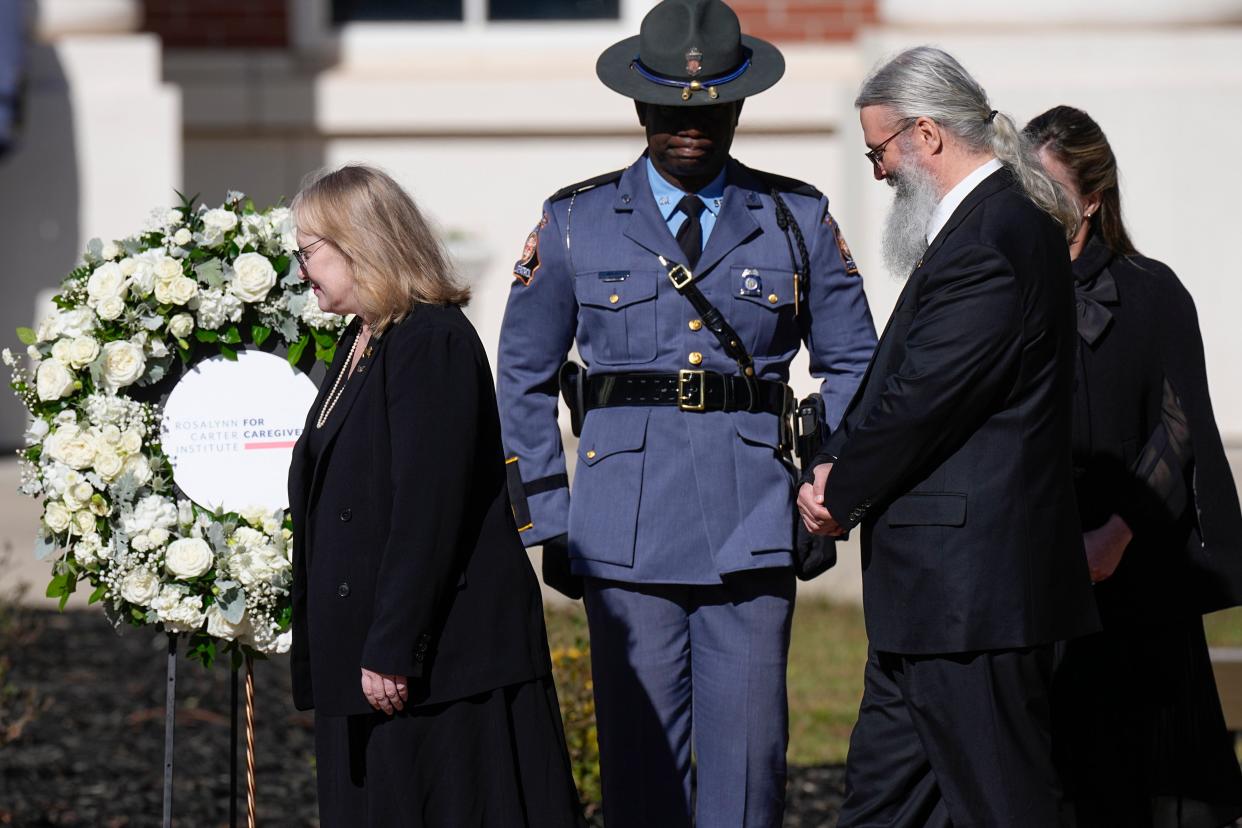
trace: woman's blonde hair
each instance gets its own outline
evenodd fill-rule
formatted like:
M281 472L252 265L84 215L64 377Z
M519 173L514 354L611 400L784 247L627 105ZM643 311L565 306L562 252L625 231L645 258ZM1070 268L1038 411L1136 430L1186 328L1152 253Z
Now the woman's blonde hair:
M309 175L291 206L297 227L304 233L326 239L344 254L351 268L363 317L377 334L404 318L418 304L466 305L470 297L469 288L459 284L442 241L410 197L387 173L364 165L348 165L333 171L323 170Z

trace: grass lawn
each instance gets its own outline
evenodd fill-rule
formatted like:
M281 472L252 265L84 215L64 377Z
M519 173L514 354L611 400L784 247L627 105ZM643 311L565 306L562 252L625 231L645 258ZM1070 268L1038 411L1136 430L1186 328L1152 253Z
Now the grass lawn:
M813 765L844 762L861 694L867 644L861 608L847 604L831 604L823 600L799 599L795 610L788 676L791 736L788 757L790 764ZM553 649L584 647L587 637L585 616L580 603L571 607L549 609L547 614L550 643ZM1242 646L1242 607L1205 616L1205 624L1209 643L1213 646Z

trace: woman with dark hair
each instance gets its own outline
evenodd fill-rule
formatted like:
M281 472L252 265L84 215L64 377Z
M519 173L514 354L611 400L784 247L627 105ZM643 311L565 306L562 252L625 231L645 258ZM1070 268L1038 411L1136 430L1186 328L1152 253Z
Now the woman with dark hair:
M1201 614L1238 604L1242 593L1242 514L1210 403L1201 337L1192 298L1168 266L1137 254L1122 220L1116 159L1100 126L1083 111L1061 105L1033 119L1025 129L1049 172L1078 203L1083 218L1070 244L1078 302L1079 360L1075 402L1074 447L1076 487L1087 557L1104 628L1101 633L1069 642L1057 678L1054 740L1069 800L1081 826L1228 826L1242 814L1242 778L1217 696Z

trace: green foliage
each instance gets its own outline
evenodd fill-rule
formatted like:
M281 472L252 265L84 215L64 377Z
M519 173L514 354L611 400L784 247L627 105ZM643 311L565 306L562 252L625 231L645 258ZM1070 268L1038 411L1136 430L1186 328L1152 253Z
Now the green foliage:
M292 365L296 365L300 360L302 356L309 344L310 338L308 334L304 334L301 338L290 346L287 353L288 362Z
M34 330L28 327L18 327L16 330L16 334L19 340L26 345L34 345L37 341L37 336Z

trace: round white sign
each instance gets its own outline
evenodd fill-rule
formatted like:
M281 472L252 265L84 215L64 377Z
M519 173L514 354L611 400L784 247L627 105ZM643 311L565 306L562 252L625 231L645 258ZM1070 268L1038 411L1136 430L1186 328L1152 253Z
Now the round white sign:
M258 507L268 511L287 508L287 478L292 452L317 393L314 382L280 356L256 350L239 351L237 362L219 356L200 362L179 381L166 400L162 425L162 445L172 464L176 484L193 501L206 508L237 512Z

